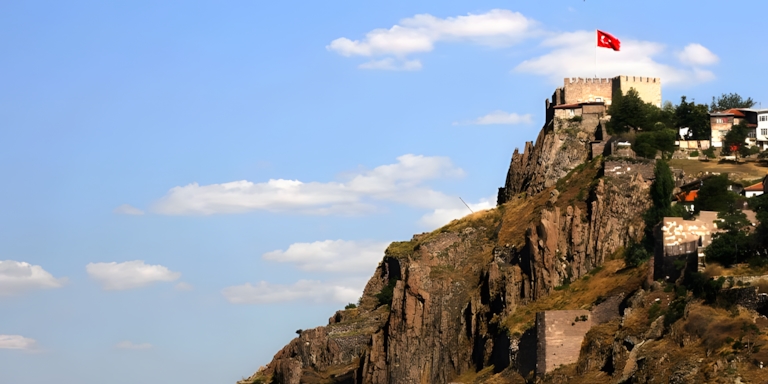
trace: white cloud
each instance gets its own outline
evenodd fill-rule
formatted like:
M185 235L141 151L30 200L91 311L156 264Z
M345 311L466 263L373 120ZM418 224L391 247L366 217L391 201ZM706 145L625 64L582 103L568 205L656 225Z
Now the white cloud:
M436 210L423 216L420 220L420 224L428 228L433 229L438 228L446 224L455 219L459 219L471 213L469 209L456 197L456 201L448 207L434 209ZM467 203L473 212L494 208L496 205L496 197L482 198L478 203Z
M55 278L48 272L38 265L32 265L28 263L11 260L0 261L0 296L5 296L17 294L37 289L60 288L67 281L66 278Z
M177 280L182 273L170 271L167 267L160 265L148 265L139 260L120 263L113 262L105 263L90 263L86 266L86 270L89 276L100 283L105 290L123 290L142 287L155 282L168 282Z
M175 285L174 284L174 289L178 291L190 291L194 289L194 288L191 284L184 282L180 282Z
M37 349L37 344L36 340L18 335L0 335L0 349L11 349L31 351Z
M349 174L346 182L302 182L298 180L272 179L267 182L255 183L245 180L200 186L196 183L173 188L153 206L156 212L167 215L237 213L259 210L278 212L289 211L310 214L358 214L377 210L370 200L389 201L417 207L436 208L452 198L422 185L428 179L463 176L461 168L455 168L447 157L431 157L408 154L397 158L397 163L377 167L372 170Z
M528 124L532 123L532 116L529 114L520 115L516 113L510 113L499 110L497 110L471 121L465 122L454 122L453 125L505 125Z
M277 250L265 253L262 257L266 260L295 264L300 269L306 271L333 272L352 272L369 273L373 271L380 261L389 242L354 241L336 240L326 240L309 243L295 243L290 245L287 250Z
M142 215L145 213L142 210L132 206L128 204L124 204L117 207L112 211L117 214L134 215Z
M260 304L291 301L328 302L348 303L357 301L361 294L366 283L365 278L336 281L325 282L309 280L301 280L291 285L273 284L262 281L254 285L248 283L223 289L221 294L232 304Z
M149 349L153 347L150 343L144 343L134 344L133 342L129 341L123 341L116 344L115 348L121 349L138 350Z
M682 63L694 66L709 65L715 64L719 61L719 57L713 53L708 49L700 44L695 43L691 43L684 48L683 51L678 54L678 58Z
M519 13L501 9L495 9L485 13L443 18L439 18L428 14L421 14L401 20L400 23L388 29L375 29L367 33L363 40L353 40L343 37L332 41L326 48L344 56L393 56L401 59L410 54L433 51L435 43L442 41L462 41L491 46L501 46L514 44L537 33L536 22ZM374 69L391 69L386 65Z
M359 68L364 69L384 70L401 71L413 71L420 70L422 67L420 60L397 60L393 58L385 58L380 60L373 60L359 65Z
M676 67L658 62L655 58L665 53L665 46L661 43L623 39L621 50L617 52L602 48L597 49L597 67L595 67L595 31L579 31L558 34L544 40L541 46L553 48L549 53L520 63L514 70L524 73L530 73L549 77L553 83L560 84L565 77L593 77L596 69L600 77L612 77L618 75L627 75L660 77L665 84L688 84L704 82L714 79L714 75L711 71L689 67Z

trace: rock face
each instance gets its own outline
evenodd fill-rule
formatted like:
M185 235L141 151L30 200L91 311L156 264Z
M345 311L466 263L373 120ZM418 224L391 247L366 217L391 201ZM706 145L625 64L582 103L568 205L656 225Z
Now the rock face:
M558 118L554 118L548 122L540 132L536 140L536 146L531 142L526 142L522 154L515 148L504 187L500 188L497 201L500 205L510 200L516 195L524 192L530 195L540 192L546 188L554 185L560 179L577 166L589 160L591 149L590 143L596 140L596 131L602 133L605 122L597 116L586 115L581 121L570 121Z
M511 380L525 377L535 343L528 342L525 335L509 335L501 324L518 306L546 296L558 286L583 276L643 233L642 212L649 206L648 183L641 175L601 178L602 164L599 159L586 164L571 180L555 187L557 180L588 159L590 135L582 130L557 131L544 127L534 147L527 143L524 154L514 154L504 190L505 196L514 196L523 190L529 194L496 209L471 215L431 233L417 235L410 241L392 243L367 285L357 309L337 312L326 326L304 331L277 354L272 362L243 383L273 382L278 383L447 383L462 374L493 366L494 373L504 371Z

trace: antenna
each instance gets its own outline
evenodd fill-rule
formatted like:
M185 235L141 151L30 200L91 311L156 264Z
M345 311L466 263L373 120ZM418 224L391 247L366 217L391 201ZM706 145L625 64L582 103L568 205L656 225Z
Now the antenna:
M475 213L474 212L460 196L459 198L470 211L471 213Z

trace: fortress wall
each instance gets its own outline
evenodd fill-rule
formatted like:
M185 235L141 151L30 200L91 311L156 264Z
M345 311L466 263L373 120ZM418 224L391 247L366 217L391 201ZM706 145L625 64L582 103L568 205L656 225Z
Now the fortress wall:
M659 107L662 105L661 84L660 78L633 76L618 76L614 79L614 83L622 93L625 94L632 88L637 90L642 100L649 102Z
M575 363L578 359L583 339L592 326L591 312L587 310L561 310L557 311L538 312L536 318L536 324L538 337L537 344L537 357L536 372L540 375L550 372L560 366ZM576 321L576 319L586 315L586 321Z
M608 78L565 78L563 90L564 96L564 103L566 104L595 101L599 98L607 104L609 104L612 97L613 87L613 80Z

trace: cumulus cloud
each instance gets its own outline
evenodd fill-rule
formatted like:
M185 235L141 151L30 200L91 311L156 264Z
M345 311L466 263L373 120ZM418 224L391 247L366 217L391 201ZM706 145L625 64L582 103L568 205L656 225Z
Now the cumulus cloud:
M453 125L505 125L528 124L532 123L532 116L529 114L520 115L516 113L509 113L501 110L497 110L471 121L461 122L454 122Z
M89 276L101 284L103 289L108 290L123 290L137 288L149 285L155 282L168 282L177 280L182 273L170 271L167 267L160 265L149 265L140 260L136 260L120 263L115 262L103 263L90 263L86 266L86 270Z
M685 64L696 66L703 66L715 64L719 61L719 57L713 53L708 49L700 44L693 43L686 46L678 55L680 61Z
M201 185L194 183L173 188L155 204L154 209L158 213L170 215L197 214L241 213L256 210L266 210L276 212L293 212L311 214L357 214L374 211L378 208L371 201L380 200L395 202L417 207L436 208L451 198L422 185L425 181L437 178L462 176L464 171L453 166L448 157L435 157L407 154L397 158L397 163L379 166L371 170L349 174L345 182L304 182L297 180L273 179L266 182L256 183L244 180L219 184Z
M117 214L132 215L142 215L145 213L142 210L132 206L128 204L124 204L117 207L112 211Z
M18 335L0 335L0 349L12 349L19 350L32 351L37 349L37 344L36 340Z
M66 278L55 278L48 272L38 265L32 265L28 263L11 260L0 261L0 296L6 296L18 294L33 290L40 289L60 288L67 281Z
M402 60L407 55L432 51L437 42L468 42L490 46L501 46L515 44L537 33L537 23L519 13L501 9L495 9L481 14L471 14L454 17L440 18L427 14L421 14L401 20L400 23L388 29L383 28L370 31L362 40L353 40L343 37L334 40L325 48L344 56L363 56L367 57L384 56L396 57ZM390 65L379 64L378 68L372 65L360 67L371 69L393 69Z
M373 60L359 65L359 68L364 69L382 70L403 71L412 71L419 70L423 67L419 60L397 60L393 58L385 58L380 60Z
M636 75L654 77L660 77L665 84L688 84L704 82L714 79L714 75L711 71L695 67L677 67L659 62L655 59L665 53L665 45L656 42L622 39L622 47L620 52L604 49L597 49L597 70L604 78L619 75ZM552 83L560 84L565 77L593 77L595 69L595 31L578 31L554 35L544 40L541 45L552 50L547 54L524 61L517 66L514 71L545 76L551 79Z
M420 219L420 224L431 229L438 228L446 224L455 219L459 219L471 213L463 203L457 198L455 202L450 207L438 208L432 212L425 215ZM467 204L473 212L490 209L496 207L496 197L482 198L478 203L469 203Z
M356 302L360 296L366 283L366 279L347 279L349 280L324 282L311 280L301 280L291 285L273 284L263 281L253 285L248 283L223 289L222 294L231 304L261 304L290 301L303 301L320 303L325 302L332 302L343 303Z
M306 243L295 243L290 245L287 250L277 250L265 253L262 257L266 260L295 264L300 269L305 271L328 272L352 272L369 273L373 271L382 257L389 242L329 240Z
M114 348L121 349L136 350L140 350L149 349L153 347L150 343L142 343L136 344L130 341L123 341L116 344Z

